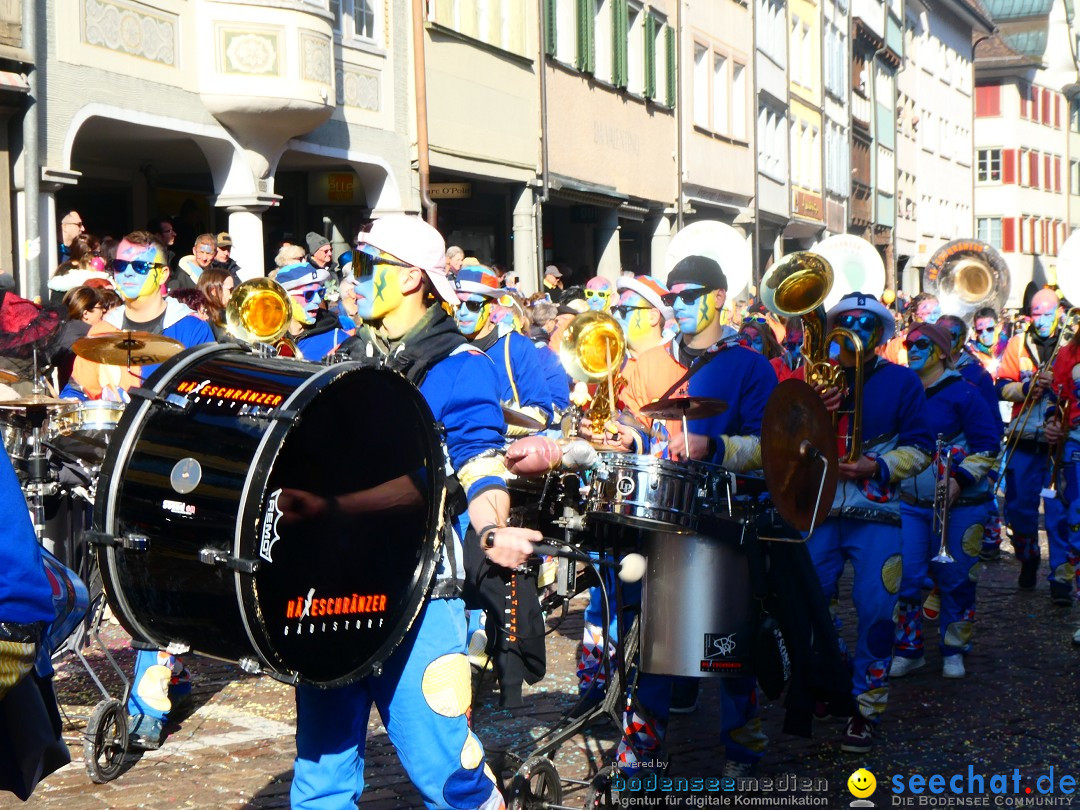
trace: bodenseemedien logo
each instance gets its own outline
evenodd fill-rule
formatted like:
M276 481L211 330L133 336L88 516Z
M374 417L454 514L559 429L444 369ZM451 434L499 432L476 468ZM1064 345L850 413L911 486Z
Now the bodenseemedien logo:
M867 800L875 792L877 785L876 779L870 771L864 768L860 768L851 774L847 782L848 791L856 798L848 806L855 808L875 807L874 802Z

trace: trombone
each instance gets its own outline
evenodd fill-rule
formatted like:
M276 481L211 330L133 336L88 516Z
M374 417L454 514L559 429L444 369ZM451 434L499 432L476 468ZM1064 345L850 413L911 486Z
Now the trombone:
M1017 448L1029 421L1031 414L1042 394L1037 399L1034 395L1037 387L1035 381L1040 375L1052 369L1060 349L1074 337L1080 329L1080 308L1073 308L1066 313L1058 337L1051 354L1044 363L1040 364L1033 377L1019 411L1014 419L1004 440L998 472L997 489L995 494L999 497L1005 497L1005 475L1013 454Z
M938 434L936 446L937 463L940 470L940 477L936 480L933 510L932 532L940 534L940 544L938 552L930 561L937 563L955 563L955 559L948 550L948 535L950 504L949 491L952 464L951 449L945 442L943 434Z
M1065 436L1048 449L1050 468L1050 479L1048 485L1041 490L1040 497L1053 499L1057 497L1057 484L1062 464L1065 444ZM1056 391L1057 397L1050 419L1057 421L1063 428L1068 425L1068 404L1063 395L1063 386L1058 385Z

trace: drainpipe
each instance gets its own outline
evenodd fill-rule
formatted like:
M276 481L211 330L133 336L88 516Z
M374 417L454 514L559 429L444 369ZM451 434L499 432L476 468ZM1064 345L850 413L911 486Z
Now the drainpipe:
M751 5L751 18L753 29L755 33L755 46L753 52L754 65L753 76L753 87L754 143L752 153L754 165L754 226L752 240L753 244L752 263L752 274L754 287L760 286L761 272L761 263L760 259L761 249L761 234L760 175L759 158L760 130L759 125L761 104L760 97L760 88L758 70L758 50L756 44L757 3Z
M414 58L414 77L416 102L419 191L422 205L426 212L426 219L433 227L437 227L437 204L430 198L430 173L428 131L424 26L425 15L424 0L412 0L412 10Z
M38 91L36 62L38 55L36 38L38 2L24 2L22 15L23 43L31 62L27 73L28 93L23 125L24 210L25 236L22 248L23 272L19 287L23 296L31 299L40 294L45 301L46 293L40 271L41 238L39 218L39 187L40 183L39 152L39 110L37 102Z
M683 227L684 209L684 173L683 164L684 160L683 87L683 35L682 14L683 0L676 0L676 113L677 141L676 145L677 179L676 232L681 231Z
M539 78L540 126L541 149L540 154L540 174L541 186L539 195L534 199L534 212L537 259L537 289L543 291L543 282L545 267L543 224L543 205L549 200L549 148L548 105L546 75L546 57L545 44L547 35L546 24L545 0L537 0L539 29L538 57L537 61Z

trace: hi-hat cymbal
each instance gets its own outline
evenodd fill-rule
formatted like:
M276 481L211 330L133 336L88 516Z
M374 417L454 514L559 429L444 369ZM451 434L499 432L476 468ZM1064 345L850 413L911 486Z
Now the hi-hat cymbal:
M0 383L7 383L19 381L20 379L19 375L11 371L0 369Z
M541 430L545 427L542 423L528 415L507 406L503 406L502 409L504 419L507 425L522 428L529 430Z
M640 412L654 419L679 420L684 417L689 420L708 418L720 414L727 410L728 405L726 401L714 398L700 397L671 397L641 406Z
M837 442L830 414L817 392L803 381L788 380L779 384L768 400L762 420L761 445L764 476L772 501L782 517L796 529L805 532L822 523L827 518L833 502L838 478ZM822 472L826 478L822 485Z
M40 394L33 394L29 396L12 400L0 401L0 408L19 409L34 407L58 408L65 406L71 406L74 402L70 400L59 399L49 396Z
M127 331L82 338L73 343L72 350L76 355L87 360L110 365L129 366L151 365L163 362L183 350L184 346L181 342L161 335L138 331Z

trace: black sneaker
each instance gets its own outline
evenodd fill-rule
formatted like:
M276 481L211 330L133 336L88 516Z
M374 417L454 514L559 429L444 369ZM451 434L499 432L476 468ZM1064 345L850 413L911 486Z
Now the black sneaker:
M841 750L846 752L863 754L868 753L872 750L874 737L874 724L859 713L849 719L841 744Z
M1033 590L1035 587L1040 561L1039 557L1032 559L1021 561L1021 570L1018 579L1018 588L1022 590Z
M1050 581L1050 595L1052 603L1057 606L1067 607L1071 607L1073 603L1073 583L1063 583L1055 581Z
M986 546L981 549L979 557L980 561L989 562L998 561L1001 556L1001 551L999 546Z
M670 714L692 714L698 707L698 699L700 679L694 678L676 678L673 683L671 691Z

